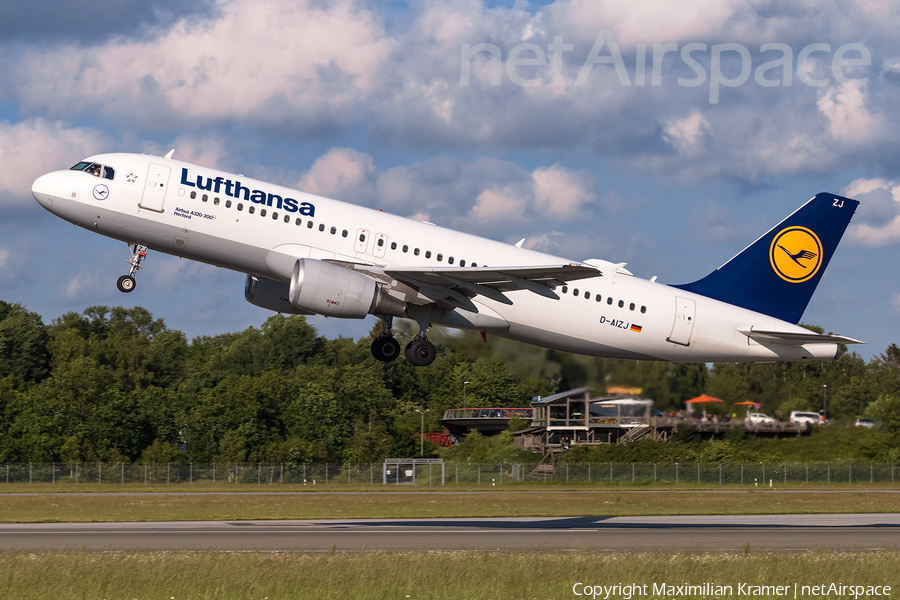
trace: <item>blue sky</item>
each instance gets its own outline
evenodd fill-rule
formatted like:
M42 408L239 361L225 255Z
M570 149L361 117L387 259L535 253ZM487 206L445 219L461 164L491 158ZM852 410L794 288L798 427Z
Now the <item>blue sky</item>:
M29 194L32 179L94 153L113 151L164 153L173 147L180 158L509 242L525 237L527 246L575 259L599 258L626 263L636 275L676 284L701 278L819 191L841 192L863 202L802 320L869 342L857 350L867 358L900 340L900 251L900 101L900 45L895 32L900 6L887 0L773 2L701 1L621 3L573 0L544 3L459 1L374 2L269 0L81 2L77 7L45 0L49 10L11 10L0 26L0 247L0 299L22 302L49 320L90 305L141 305L191 337L238 330L261 323L268 315L242 300L243 275L152 252L134 293L125 296L114 288L128 255L125 245L76 228L42 210ZM325 335L363 335L374 323L312 318L313 324Z

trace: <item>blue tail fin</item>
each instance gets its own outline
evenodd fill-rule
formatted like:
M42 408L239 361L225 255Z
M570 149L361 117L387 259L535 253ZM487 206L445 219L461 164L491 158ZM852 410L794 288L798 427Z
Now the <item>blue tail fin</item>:
M733 258L704 278L692 283L673 286L793 323L798 323L858 205L858 201L827 193L820 193Z

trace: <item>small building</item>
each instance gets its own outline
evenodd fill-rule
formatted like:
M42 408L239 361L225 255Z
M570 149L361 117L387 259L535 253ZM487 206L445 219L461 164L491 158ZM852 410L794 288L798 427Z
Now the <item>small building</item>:
M578 388L543 398L538 398L531 403L534 413L531 428L515 433L516 443L520 448L542 453L549 451L563 451L572 445L621 443L641 438L650 433L657 434L652 408L653 400L615 396L590 398L591 388Z

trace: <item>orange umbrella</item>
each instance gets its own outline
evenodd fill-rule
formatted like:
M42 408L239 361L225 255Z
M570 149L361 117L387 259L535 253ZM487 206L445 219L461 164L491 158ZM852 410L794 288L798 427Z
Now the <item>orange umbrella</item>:
M694 398L690 400L686 401L686 404L711 403L723 403L723 400L706 395L701 395L701 396Z

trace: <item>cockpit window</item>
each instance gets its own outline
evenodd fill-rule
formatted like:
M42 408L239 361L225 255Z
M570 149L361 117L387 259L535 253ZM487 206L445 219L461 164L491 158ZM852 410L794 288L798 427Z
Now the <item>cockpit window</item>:
M114 180L114 170L113 168L94 163L82 161L73 166L70 170L83 171L92 175L105 178L110 180Z

